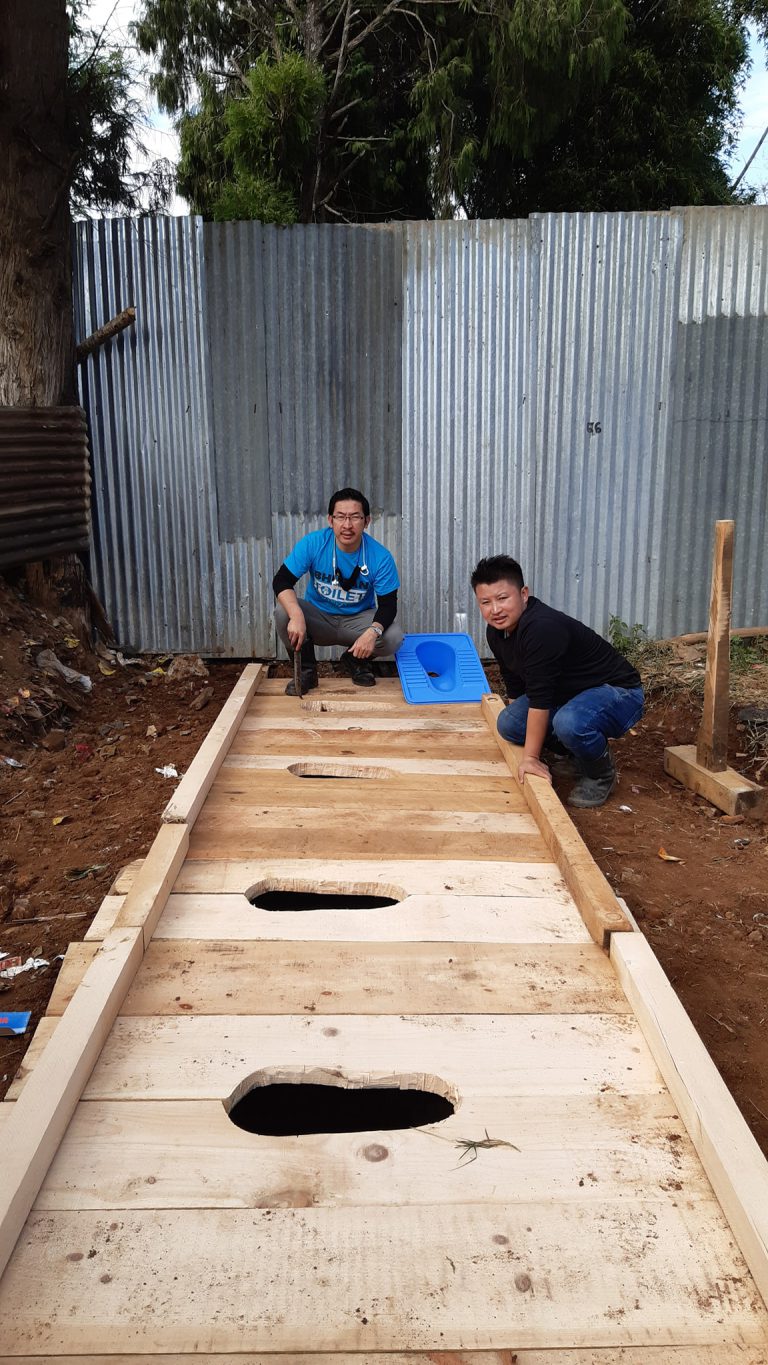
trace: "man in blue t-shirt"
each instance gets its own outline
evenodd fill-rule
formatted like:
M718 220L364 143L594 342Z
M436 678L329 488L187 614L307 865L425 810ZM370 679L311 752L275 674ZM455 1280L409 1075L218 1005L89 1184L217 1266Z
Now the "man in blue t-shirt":
M319 685L313 644L346 646L339 662L358 686L375 686L371 659L396 653L404 637L396 622L399 577L391 552L365 532L370 520L370 503L359 490L347 487L335 492L329 501L328 528L305 535L281 564L272 582L277 599L275 627L287 650L301 650L301 689L303 693ZM305 599L299 599L293 589L304 573L309 575ZM287 695L296 695L293 681L286 688Z

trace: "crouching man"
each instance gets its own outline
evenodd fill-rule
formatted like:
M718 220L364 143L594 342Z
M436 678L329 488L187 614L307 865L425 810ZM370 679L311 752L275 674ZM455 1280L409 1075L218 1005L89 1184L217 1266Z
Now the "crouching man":
M618 781L608 740L622 736L642 715L644 700L640 677L634 667L603 638L584 624L548 606L530 593L519 564L509 556L499 555L480 560L470 580L482 615L487 624L487 641L500 667L510 701L498 719L498 733L524 750L517 774L522 783L528 773L552 781L550 769L579 778L568 798L569 805L583 809L603 805Z
M319 685L314 644L345 646L340 663L356 685L370 687L375 685L371 659L394 654L404 639L396 620L399 580L395 561L388 550L365 532L371 518L368 500L357 489L345 488L334 493L329 502L328 527L304 536L282 563L272 582L277 599L275 618L277 632L287 650L301 651L301 686L303 694ZM306 574L310 575L304 600L297 597L294 585ZM285 690L288 695L296 694L292 681Z

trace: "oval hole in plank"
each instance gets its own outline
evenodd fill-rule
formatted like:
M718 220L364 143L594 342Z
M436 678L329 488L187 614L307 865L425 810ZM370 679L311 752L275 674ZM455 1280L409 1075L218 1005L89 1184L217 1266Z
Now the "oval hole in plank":
M373 780L391 777L391 771L385 767L356 765L352 763L340 763L306 762L288 764L287 771L298 778L314 778L319 779L332 778Z
M430 1075L366 1075L360 1078L322 1070L301 1071L288 1068L254 1073L241 1083L223 1103L230 1120L244 1131L267 1136L298 1136L308 1134L389 1131L419 1127L441 1122L455 1112L459 1102L457 1090L438 1077ZM377 1148L375 1160L384 1160L388 1153Z
M329 909L372 909L393 906L407 899L403 888L386 884L354 884L302 882L292 878L288 884L281 884L279 880L269 879L253 885L245 891L246 898L257 908L270 911L307 911Z

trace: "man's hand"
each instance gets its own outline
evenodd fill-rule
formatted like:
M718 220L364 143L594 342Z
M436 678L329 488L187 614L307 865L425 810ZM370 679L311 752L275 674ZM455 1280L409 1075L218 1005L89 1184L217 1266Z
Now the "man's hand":
M518 781L522 784L526 775L542 777L552 786L552 777L549 768L538 758L529 756L525 756L519 764L517 772Z
M298 610L289 616L287 627L287 632L292 648L296 651L300 649L306 638L307 632L305 617L302 611Z
M358 637L350 648L349 652L357 659L365 659L370 658L374 651L378 638L377 632L370 627Z

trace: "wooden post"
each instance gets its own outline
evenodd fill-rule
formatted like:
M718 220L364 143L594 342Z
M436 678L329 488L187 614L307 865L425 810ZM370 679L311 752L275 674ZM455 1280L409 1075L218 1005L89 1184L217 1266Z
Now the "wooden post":
M696 756L699 764L711 771L722 772L727 768L727 751L729 708L729 657L733 559L734 521L716 521L715 529L703 714L698 734Z

